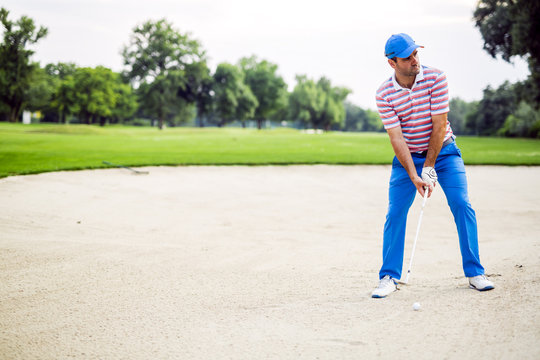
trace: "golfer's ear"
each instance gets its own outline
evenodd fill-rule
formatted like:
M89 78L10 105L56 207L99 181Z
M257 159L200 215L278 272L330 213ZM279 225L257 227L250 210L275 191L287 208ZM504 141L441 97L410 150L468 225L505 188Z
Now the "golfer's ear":
M396 66L396 62L394 60L390 59L388 59L388 62L390 66L391 66L394 70Z

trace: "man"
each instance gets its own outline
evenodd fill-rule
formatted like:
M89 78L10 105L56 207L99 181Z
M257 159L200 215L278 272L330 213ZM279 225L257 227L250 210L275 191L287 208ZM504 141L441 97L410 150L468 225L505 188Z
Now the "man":
M412 38L405 33L390 36L385 47L385 54L389 64L394 70L393 76L385 81L377 91L376 98L379 114L390 139L395 155L393 161L389 191L389 205L384 228L383 245L383 263L379 273L380 284L372 293L372 298L384 298L397 289L395 279L400 279L402 270L407 214L417 191L422 197L427 190L430 197L438 180L445 193L457 227L464 273L469 279L470 287L481 291L493 289L495 285L484 276L484 269L480 263L478 245L476 215L469 202L465 170L460 151L454 141L455 137L447 120L449 109L448 88L445 74L441 71L427 66L420 66L417 49L424 47L415 44Z

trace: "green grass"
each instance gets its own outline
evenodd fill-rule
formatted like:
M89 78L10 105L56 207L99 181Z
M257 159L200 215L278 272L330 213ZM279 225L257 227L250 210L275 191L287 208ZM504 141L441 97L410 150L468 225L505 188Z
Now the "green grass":
M37 124L29 125L0 123L0 177L60 170L71 170L108 167L102 161L131 166L160 165L209 165L332 164L390 164L393 154L387 135L383 133L349 133L333 132L322 134L309 134L290 129L259 130L232 128L171 128L161 131L154 128L114 126L103 127L79 125L55 125ZM458 142L467 164L530 165L540 165L540 140L495 138L459 137Z

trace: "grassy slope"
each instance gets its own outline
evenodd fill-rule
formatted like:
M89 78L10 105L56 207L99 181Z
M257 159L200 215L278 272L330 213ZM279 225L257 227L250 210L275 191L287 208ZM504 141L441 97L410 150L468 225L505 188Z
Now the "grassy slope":
M288 129L280 129L259 131L250 129L227 128L223 129L209 128L200 129L186 128L177 128L160 131L154 128L145 128L114 126L103 127L76 125L28 125L0 123L0 177L49 171L107 167L101 162L105 160L129 166L154 165L192 165L215 164L221 165L240 164L248 165L291 164L389 164L394 154L385 133L346 133L336 132L314 135ZM540 140L493 138L459 137L458 141L467 164L536 165L540 165Z

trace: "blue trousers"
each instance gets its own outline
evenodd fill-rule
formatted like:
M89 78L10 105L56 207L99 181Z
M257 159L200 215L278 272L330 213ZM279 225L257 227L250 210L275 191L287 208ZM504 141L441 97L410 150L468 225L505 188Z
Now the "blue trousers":
M460 150L454 141L442 148L436 160L435 167L438 177L438 181L445 194L456 224L459 240L463 268L466 278L484 274L484 269L480 263L478 241L476 215L469 202L466 173ZM383 246L383 263L379 273L380 279L389 274L392 278L400 279L402 271L407 216L414 199L417 190L398 159L394 156L389 188L389 206L384 227ZM419 177L425 161L425 157L419 154L411 153Z

